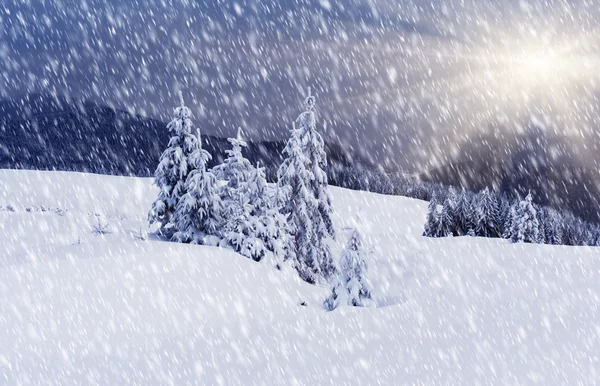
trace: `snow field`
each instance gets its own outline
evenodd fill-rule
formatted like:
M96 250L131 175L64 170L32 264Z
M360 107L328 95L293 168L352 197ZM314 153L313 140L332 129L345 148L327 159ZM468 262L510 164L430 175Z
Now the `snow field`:
M339 241L345 242L344 226L357 226L374 253L369 272L378 309L342 307L327 313L320 306L329 288L302 283L291 268L280 272L266 264L253 262L227 250L135 238L141 228L145 229L147 212L156 194L150 180L74 173L0 170L0 384L374 384L592 384L600 381L600 255L597 248L515 244L502 240L463 238L432 239L421 237L427 203L411 199L331 188ZM112 232L103 236L91 233L98 213L111 224ZM61 211L29 211L25 209L43 206Z

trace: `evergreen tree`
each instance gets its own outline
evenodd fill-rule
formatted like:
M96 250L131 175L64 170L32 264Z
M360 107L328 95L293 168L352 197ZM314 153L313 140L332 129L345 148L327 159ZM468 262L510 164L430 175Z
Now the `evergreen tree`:
M473 196L470 192L468 192L463 189L459 197L457 208L459 227L459 234L462 235L475 236L476 220L476 213Z
M518 202L516 202L511 205L509 209L508 214L506 217L504 228L505 230L502 236L502 238L507 239L511 239L512 230L516 220L516 209L518 205Z
M279 212L276 195L270 195L263 168L257 167L250 169L247 179L239 184L237 189L231 191L238 199L231 201L233 215L229 218L224 228L224 241L234 248L237 252L256 261L260 261L266 258L276 266L280 266L283 261L293 258L294 254L293 245L285 215Z
M549 244L548 239L549 234L551 230L551 227L549 223L549 218L548 220L549 215L548 208L538 205L534 205L535 209L536 209L539 223L539 242L542 243Z
M202 148L200 135L198 131L198 147L191 157L197 168L190 173L186 181L185 188L187 192L180 200L175 210L175 221L178 231L174 234L173 239L180 242L198 244L219 245L223 221L222 212L223 210L216 177L211 171L207 170L207 164L211 158L210 154Z
M538 243L540 239L539 230L539 223L536 210L533 204L531 193L529 193L524 200L521 201L515 211L515 216L513 220L511 231L511 241L514 242Z
M441 223L440 218L441 211L437 209L439 206L439 197L437 193L438 192L434 192L429 200L427 216L423 236L430 237L440 237L439 231L441 227Z
M331 295L324 301L325 308L331 311L341 305L347 305L363 307L368 307L374 305L371 286L366 276L368 268L366 261L366 252L363 247L361 237L359 233L356 229L352 229L347 245L342 253L340 261L340 273L332 288Z
M459 225L458 227L457 207L459 199L454 188L450 187L443 204L443 206L440 217L442 233L441 237L446 237L455 235L456 237L459 233L458 232Z
M600 229L596 226L592 229L591 241L590 245L593 246L600 246Z
M252 170L252 166L248 159L246 159L242 153L242 149L248 145L241 137L239 128L236 138L228 138L228 142L233 146L230 150L226 150L227 157L222 164L215 166L212 171L218 180L224 181L227 183L218 189L222 202L222 215L224 223L223 233L226 241L233 245L235 250L241 253L243 239L242 234L249 231L247 229L243 231L238 228L247 223L250 214L246 212L247 198L247 192L241 191L241 186L247 181ZM242 232L237 236L238 240L229 240L237 231ZM260 260L256 258L257 252L250 256L246 253L244 255ZM254 247L260 249L260 244ZM245 243L251 243L248 239Z
M327 176L323 170L327 165L323 139L316 129L316 122L314 112L315 98L310 93L305 102L306 111L297 118L298 128L293 130L292 135L283 152L287 157L283 162L278 172L278 183L281 188L289 187L289 195L286 203L282 209L282 213L288 215L288 220L295 239L295 250L296 254L295 265L302 279L308 282L313 283L330 277L336 271L327 240L334 237L334 230L331 218L332 212L331 200L328 190Z
M563 245L563 226L562 221L560 214L556 211L552 209L547 209L546 224L545 226L546 230L546 243L554 245Z
M490 192L487 186L478 196L476 208L476 222L475 233L481 237L500 237L502 234L500 230L500 226L498 225L500 214L500 210L499 203L494 195Z
M249 160L244 157L242 153L242 149L247 147L247 143L241 138L241 134L238 128L237 138L228 138L228 142L232 145L231 149L226 151L227 157L223 163L213 168L213 172L219 180L227 181L227 185L224 187L223 198L226 199L235 199L236 194L235 192L241 184L248 180L250 174L253 168Z
M510 232L510 228L505 228L510 221L510 215L511 203L509 199L504 194L501 196L499 196L499 202L500 202L499 206L500 210L497 222L499 234L498 237L504 238Z
M199 138L192 134L191 110L184 105L183 97L180 93L180 106L174 110L174 119L166 126L172 134L167 149L163 152L154 175L155 179L154 183L159 189L158 197L154 202L148 216L149 224L160 223L159 233L165 237L171 238L177 229L173 216L180 200L187 193L186 186L186 180L189 174L198 166L196 154L201 147Z

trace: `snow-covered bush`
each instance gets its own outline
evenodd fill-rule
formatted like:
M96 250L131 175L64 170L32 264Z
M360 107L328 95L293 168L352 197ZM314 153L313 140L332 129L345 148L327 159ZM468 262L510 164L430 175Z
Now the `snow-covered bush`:
M328 240L334 237L335 233L331 219L332 211L331 200L328 190L328 180L324 169L327 165L327 161L322 137L316 130L316 121L314 111L315 99L310 93L305 101L305 111L296 119L297 127L292 131L292 135L283 151L287 157L283 162L278 172L278 185L283 189L289 189L289 194L281 212L288 216L288 221L295 240L295 251L296 255L294 263L302 279L310 283L319 282L332 276L336 271L328 244Z
M181 105L174 110L174 117L167 127L172 134L167 148L162 154L154 175L155 183L159 190L158 197L154 202L148 216L149 224L160 223L159 233L165 237L171 238L177 230L175 222L173 217L180 200L187 193L186 180L190 173L199 166L197 153L201 147L200 138L192 134L191 110L184 105L183 98L180 93Z
M140 227L139 231L134 235L134 238L137 240L142 241L146 241L148 237L148 233L147 232L144 228Z
M96 217L95 221L92 225L92 233L96 234L97 235L105 235L111 233L112 233L112 228L110 223L106 218L105 216L99 215L94 216Z
M340 274L335 278L331 293L324 303L325 308L330 311L341 305L346 305L364 307L375 306L372 296L372 290L367 275L368 268L366 260L367 256L367 252L363 246L360 234L356 229L352 229L346 247L343 251L340 260Z

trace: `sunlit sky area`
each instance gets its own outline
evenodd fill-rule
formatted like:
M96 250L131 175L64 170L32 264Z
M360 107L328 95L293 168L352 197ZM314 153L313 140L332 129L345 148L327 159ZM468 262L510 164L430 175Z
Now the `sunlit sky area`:
M177 102L177 92L182 91L195 116L195 124L208 134L231 135L240 126L250 138L271 139L284 138L301 108L301 101L309 86L316 90L318 119L327 123L327 138L364 153L378 163L418 172L460 156L462 144L469 141L473 133L493 127L509 136L520 130L533 116L553 122L555 130L589 163L595 163L599 105L600 33L600 2L590 0L568 1L483 0L411 1L314 0L298 1L153 1L125 2L111 1L6 3L0 9L0 93L6 98L40 91L86 99L167 120Z

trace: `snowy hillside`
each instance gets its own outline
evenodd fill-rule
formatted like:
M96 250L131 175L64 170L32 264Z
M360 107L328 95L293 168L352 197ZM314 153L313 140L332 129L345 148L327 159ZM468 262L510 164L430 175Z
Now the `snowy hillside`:
M255 263L235 253L215 248L137 239L146 226L147 212L156 194L150 180L74 173L0 170L0 384L175 384L192 383L215 384L473 384L478 382L498 384L571 384L600 382L600 251L595 248L513 244L497 239L454 238L432 239L421 237L427 203L411 199L331 188L337 229L357 223L374 255L369 268L378 309L342 307L328 313L320 306L329 289L300 282L294 270L277 271L266 263ZM92 233L99 216L111 232L102 236Z

